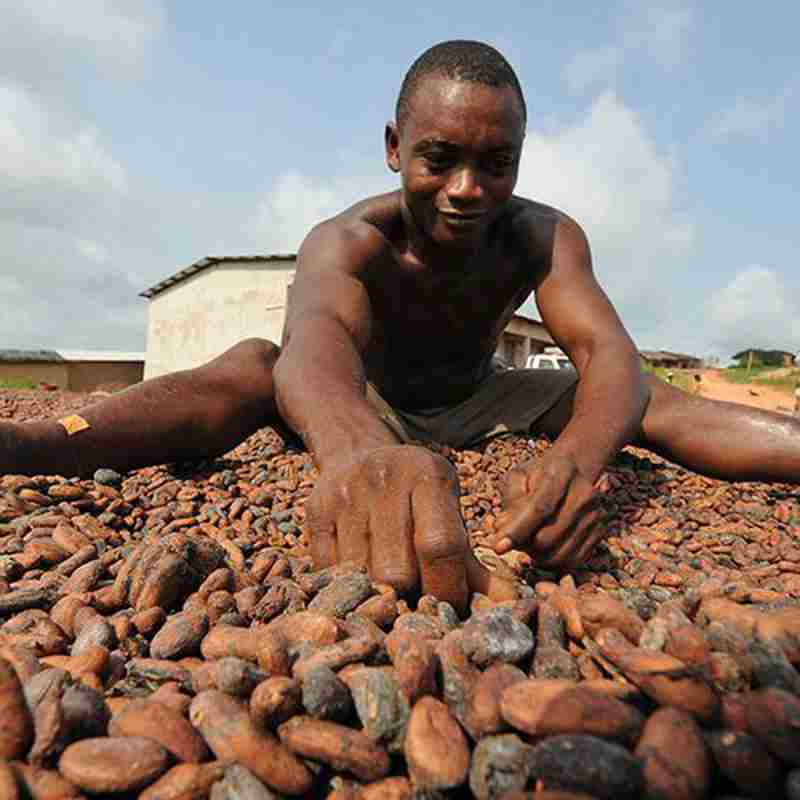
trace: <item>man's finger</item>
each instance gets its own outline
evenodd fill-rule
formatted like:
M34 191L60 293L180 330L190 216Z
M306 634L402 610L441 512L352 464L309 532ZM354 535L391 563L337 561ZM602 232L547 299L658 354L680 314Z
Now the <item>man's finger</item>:
M307 515L306 522L312 560L315 569L321 569L335 564L337 559L336 536L336 528L333 516L325 514L324 508L312 498L307 505Z
M348 563L360 566L369 566L370 548L369 523L369 510L362 505L340 510L336 521L337 535L336 539L337 549L337 562L341 564Z
M510 470L506 475L501 492L504 504L509 504L528 493L529 483L529 477L527 472L518 467Z
M599 496L590 489L583 501L567 498L556 519L550 525L542 525L535 536L531 546L537 553L550 555L554 551L561 547L566 537L574 540L572 532L585 529L586 525L584 521L589 519L596 511L599 506Z
M554 550L550 552L536 552L536 561L546 567L551 566L558 569L563 569L577 562L577 555L594 534L600 524L602 518L599 511L593 511L588 513L583 517L570 535Z
M573 557L570 569L574 569L581 566L588 561L597 545L608 535L607 521L607 517L603 515L591 531L589 535Z
M456 495L439 480L421 480L415 487L412 494L412 512L414 532L414 543L423 591L451 604L460 615L468 610L469 592L466 573L466 557L470 551Z
M537 488L529 497L518 500L513 507L499 514L495 526L495 534L490 543L500 555L512 549L526 549L535 533L550 519L557 515L564 500L564 487L559 483L550 483Z
M467 582L471 593L478 592L497 602L519 599L519 593L516 584L510 579L503 577L490 570L478 560L471 550L466 557Z
M390 585L404 595L419 589L420 578L413 538L413 524L410 499L405 493L392 493L381 496L370 509L370 574L374 581Z

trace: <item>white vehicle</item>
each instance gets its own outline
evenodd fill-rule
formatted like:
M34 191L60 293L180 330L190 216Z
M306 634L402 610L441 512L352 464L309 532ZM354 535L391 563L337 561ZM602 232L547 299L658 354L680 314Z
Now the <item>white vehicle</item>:
M529 369L574 369L572 363L566 354L562 352L546 352L529 356L526 362L525 367Z

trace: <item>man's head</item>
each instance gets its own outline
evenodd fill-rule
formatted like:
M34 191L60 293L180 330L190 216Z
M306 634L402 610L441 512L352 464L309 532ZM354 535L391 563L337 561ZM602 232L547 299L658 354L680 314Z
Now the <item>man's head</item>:
M401 174L404 215L410 234L419 241L460 248L476 246L510 201L516 181L525 130L526 110L521 90L514 72L500 53L483 43L455 41L436 45L418 58L405 77L397 103L397 121L386 125L386 155L389 168Z
M526 104L522 90L514 70L501 53L491 46L481 42L466 40L451 40L434 45L417 58L406 73L396 102L395 121L401 129L408 116L413 95L424 79L429 76L436 76L482 84L491 87L511 87L519 99L523 122L527 117Z

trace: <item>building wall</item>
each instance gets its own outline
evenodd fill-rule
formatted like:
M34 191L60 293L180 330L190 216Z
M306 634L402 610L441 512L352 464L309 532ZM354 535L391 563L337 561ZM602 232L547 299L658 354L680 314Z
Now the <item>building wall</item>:
M294 274L295 260L286 260L266 263L228 262L216 264L166 289L149 300L147 350L144 377L148 379L177 370L196 367L217 356L241 340L252 337L263 337L280 344L284 320L286 293Z
M122 384L129 386L141 381L143 377L144 365L142 361L137 362L68 362L68 384L66 388L73 391L92 391L102 386L110 384Z
M521 317L514 317L508 324L502 335L496 353L510 366L518 368L524 367L528 356L543 352L545 348L554 344L554 340L542 323Z
M68 388L69 380L68 363L41 362L11 363L0 363L0 383L7 381L29 381L35 384L42 382L55 385L62 389Z
M42 362L0 363L0 382L21 380L36 384L45 383L55 385L60 389L89 392L108 384L117 384L132 385L142 380L144 365L142 361L130 362Z

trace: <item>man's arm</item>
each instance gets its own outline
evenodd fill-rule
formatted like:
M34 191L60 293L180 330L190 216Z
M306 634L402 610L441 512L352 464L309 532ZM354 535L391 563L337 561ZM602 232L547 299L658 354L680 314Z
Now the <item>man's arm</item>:
M306 508L312 557L317 569L345 561L367 567L373 580L390 584L403 593L419 588L451 603L460 613L466 610L470 591L478 591L501 600L516 596L513 586L494 576L477 561L469 546L460 511L457 474L447 460L425 448L400 444L366 401L363 356L369 344L372 320L369 298L360 277L379 260L386 258L384 241L377 232L349 230L335 220L315 228L300 249L281 353L274 369L275 396L281 417L302 436L321 471Z
M584 561L604 534L595 484L607 462L638 432L650 396L641 370L637 350L593 274L589 247L584 233L576 223L564 215L559 215L546 267L536 287L536 301L543 320L555 340L568 353L580 375L570 420L544 458L524 464L510 472L504 495L504 510L498 517L493 542L501 554L515 546L526 550L542 565L562 569L574 568Z
M281 353L274 370L275 393L278 410L285 421L300 435L319 467L338 454L394 444L397 440L370 408L365 398L365 373L362 357L370 338L372 319L369 299L359 274L380 256L385 243L377 232L347 230L333 222L326 222L314 229L303 243L298 254L298 268L291 288Z
M641 368L637 349L593 273L589 245L581 228L571 219L562 217L556 228L550 269L537 287L536 300L543 321L554 338L570 357L581 377L575 396L572 418L556 442L558 449L573 456L589 478L595 481L612 456L637 434L650 395Z

